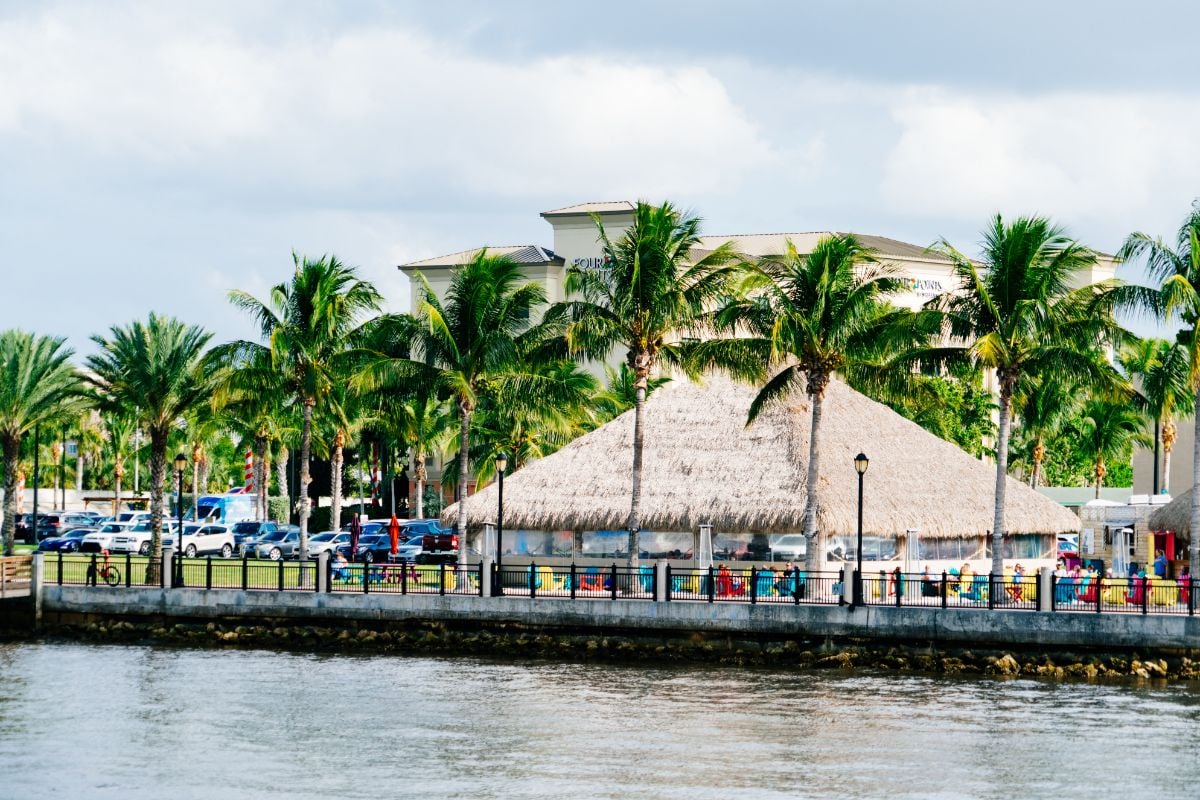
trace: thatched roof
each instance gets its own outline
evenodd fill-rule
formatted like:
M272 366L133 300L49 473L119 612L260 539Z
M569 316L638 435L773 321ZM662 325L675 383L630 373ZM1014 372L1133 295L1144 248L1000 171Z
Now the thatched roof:
M709 377L703 386L679 379L656 390L647 402L642 509L644 531L690 531L707 522L718 532L794 532L802 530L811 408L803 391L746 427L747 412L756 390L719 377ZM931 537L974 536L991 530L995 469L836 380L830 383L823 408L818 524L827 535L854 534L857 520L857 477L852 460L860 450L871 458L865 485L864 530L890 534L914 528ZM630 507L633 411L628 412L549 456L526 466L505 479L505 528L535 530L610 530L623 528ZM1080 529L1077 516L1016 480L1008 479L1006 526L1011 533L1055 533ZM494 483L467 500L469 527L495 521L497 502ZM458 512L456 504L443 511L442 522L452 525Z
M1153 531L1173 531L1178 539L1190 542L1190 525L1192 498L1192 489L1189 489L1178 496L1173 498L1170 503L1160 507L1151 514L1148 521L1149 528Z

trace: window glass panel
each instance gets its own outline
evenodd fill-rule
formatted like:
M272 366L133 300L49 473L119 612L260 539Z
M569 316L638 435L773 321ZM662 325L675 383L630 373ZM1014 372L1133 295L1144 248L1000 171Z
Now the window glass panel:
M573 531L529 531L523 530L503 532L503 554L513 556L546 557L570 557L572 553Z
M687 532L664 532L642 531L639 536L640 559L693 559L694 534Z
M582 549L581 556L591 558L628 558L628 533L624 531L583 531L582 536Z

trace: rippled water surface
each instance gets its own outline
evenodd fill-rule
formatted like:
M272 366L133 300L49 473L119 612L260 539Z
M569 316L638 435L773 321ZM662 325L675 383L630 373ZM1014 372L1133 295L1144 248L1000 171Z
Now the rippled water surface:
M1200 731L1200 693L1194 687L1142 688L1123 686L711 669L623 667L396 657L309 656L265 651L219 651L51 643L0 645L0 798L440 798L662 798L885 797L1008 798L1184 797L1200 787L1195 741Z

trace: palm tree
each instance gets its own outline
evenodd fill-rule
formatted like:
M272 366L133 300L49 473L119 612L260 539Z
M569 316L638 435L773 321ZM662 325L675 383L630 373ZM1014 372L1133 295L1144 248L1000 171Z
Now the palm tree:
M293 254L295 270L290 281L275 285L266 303L239 289L230 293L230 302L254 316L266 345L243 341L235 342L221 349L222 359L245 371L258 368L259 377L264 368L277 374L287 388L287 394L302 407L299 501L300 553L307 553L309 508L308 489L311 479L309 468L314 408L328 398L343 363L351 356L347 347L360 331L366 316L379 310L383 298L372 284L357 277L355 270L331 255L313 261Z
M1127 261L1144 258L1149 276L1161 282L1156 303L1158 311L1166 321L1182 323L1183 328L1178 335L1178 342L1187 354L1187 386L1193 398L1193 414L1196 428L1194 441L1192 498L1190 530L1200 532L1200 339L1197 335L1197 323L1200 319L1200 202L1197 202L1179 229L1173 246L1140 232L1131 233L1117 257ZM1193 534L1190 546L1190 568L1193 575L1200 571L1200 535Z
M592 398L591 403L597 414L597 423L602 424L635 407L637 400L636 378L626 362L622 362L615 368L604 364L605 384ZM648 398L656 389L672 381L669 376L651 377L647 383L646 394Z
M518 264L506 256L491 255L484 248L454 272L444 299L439 299L425 277L417 272L422 296L416 314L417 326L410 320L396 319L394 324L411 326L415 331L410 358L381 354L365 365L355 381L359 389L409 387L422 382L450 398L457 407L459 422L459 450L455 495L458 506L459 563L464 563L468 548L465 498L470 459L472 418L482 398L489 393L507 397L541 394L551 402L561 398L559 385L533 368L560 328L552 321L529 326L535 310L545 302L544 287L525 279Z
M1030 487L1036 489L1042 476L1048 445L1055 441L1078 408L1084 389L1078 382L1058 375L1040 376L1026 374L1018 383L1013 395L1014 410L1019 422L1016 433L1019 437L1021 446L1017 448L1028 464Z
M1072 289L1071 282L1077 272L1094 264L1096 253L1069 238L1064 230L1043 217L1020 217L1008 224L997 214L984 234L981 263L973 262L943 239L930 249L951 259L959 285L930 302L929 306L944 315L950 345L934 350L962 355L978 366L996 373L999 397L994 516L992 534L992 573L1001 575L1008 457L1014 394L1023 375L1047 377L1075 374L1087 384L1114 380L1095 353L1106 343L1115 340L1121 332L1111 316L1114 281Z
M148 432L150 439L150 465L151 559L147 567L147 582L158 580L162 549L163 493L166 479L168 438L189 414L210 400L210 392L216 376L211 364L205 364L205 349L212 335L198 326L192 326L170 317L160 316L152 312L145 322L136 321L126 326L111 326L108 338L97 334L91 338L100 351L87 358L88 380L96 389L102 411L135 416Z
M618 347L626 349L625 360L634 377L635 401L631 500L626 525L629 532L629 564L635 567L639 554L645 414L645 402L651 378L661 366L685 366L687 347L681 337L698 328L703 315L723 295L733 271L734 252L731 245L725 243L706 253L699 253L701 218L681 212L668 202L659 206L638 202L632 225L618 240L610 238L599 216L593 216L606 263L601 270L574 266L568 268L565 289L570 299L552 309L552 315L567 320L566 338L571 351L602 362Z
M1113 400L1094 398L1087 401L1083 407L1079 430L1081 449L1090 459L1095 490L1095 497L1099 500L1104 479L1108 470L1108 464L1118 459L1129 459L1133 446L1151 444L1150 439L1143 430L1143 418L1125 399Z
M353 445L362 434L364 428L374 423L376 419L361 402L362 398L350 389L346 381L339 381L327 397L326 409L322 416L320 427L330 434L328 438L330 457L331 480L330 493L331 502L330 519L330 528L335 531L341 528L341 514L343 499L344 450L348 444Z
M424 490L428 480L427 459L429 455L445 451L449 444L449 437L455 422L455 415L447 402L439 400L426 384L418 384L410 397L392 396L395 400L386 404L381 416L389 432L399 441L407 444L412 453L416 496L414 513L416 519L424 518Z
M0 331L0 446L3 450L4 478L3 539L3 553L10 556L13 551L17 502L17 476L22 438L37 425L61 416L79 398L80 376L70 362L72 352L61 338L37 336L18 330Z
M104 448L107 452L113 471L114 498L112 507L114 516L119 513L122 491L122 483L126 470L125 463L139 423L133 415L111 411L102 415L102 419L106 435Z
M1163 492L1169 493L1170 471L1170 457L1177 434L1174 416L1190 413L1186 401L1191 393L1188 383L1189 354L1184 346L1161 339L1140 339L1132 342L1122 349L1119 358L1120 365L1132 376L1138 378L1137 402L1153 423L1155 431L1154 444L1162 443L1161 486Z
M790 240L782 257L763 259L749 266L738 295L717 312L718 327L735 337L698 344L697 353L706 361L724 348L726 363L741 364L737 351L752 356L760 373L779 370L764 384L750 406L748 425L768 408L784 401L802 385L812 404L803 532L807 542L807 569L819 571L826 552L818 530L821 425L823 401L829 381L837 374L860 381L884 386L890 372L884 368L886 357L902 351L898 343L910 344L912 313L892 307L885 298L902 290L904 281L894 267L879 263L873 250L863 246L853 234L822 237L810 254L800 254Z

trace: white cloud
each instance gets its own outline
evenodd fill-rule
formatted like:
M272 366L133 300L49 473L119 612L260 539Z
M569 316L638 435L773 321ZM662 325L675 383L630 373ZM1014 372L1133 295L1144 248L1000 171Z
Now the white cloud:
M1059 93L1020 97L910 89L893 104L892 113L902 130L887 158L881 189L884 201L896 211L919 216L979 219L996 212L1050 214L1057 219L1107 224L1126 231L1139 220L1174 221L1182 217L1200 185L1200 153L1192 145L1200 114L1197 96L1118 93L1102 94Z

